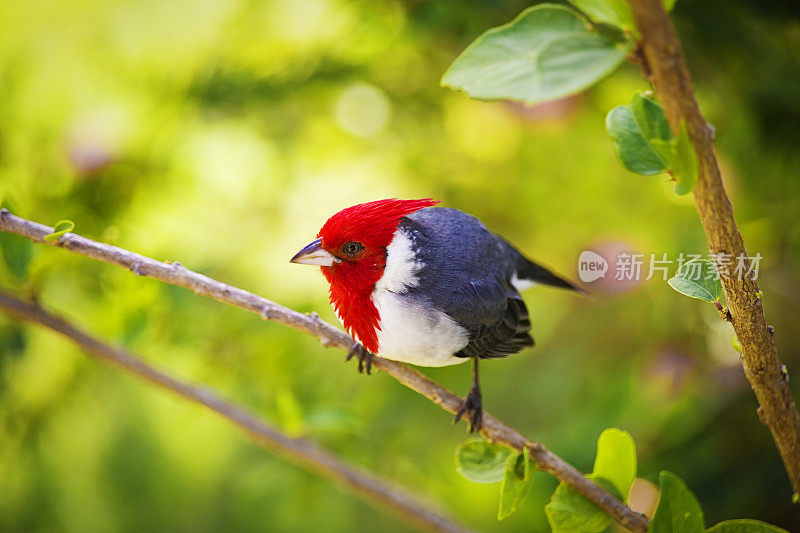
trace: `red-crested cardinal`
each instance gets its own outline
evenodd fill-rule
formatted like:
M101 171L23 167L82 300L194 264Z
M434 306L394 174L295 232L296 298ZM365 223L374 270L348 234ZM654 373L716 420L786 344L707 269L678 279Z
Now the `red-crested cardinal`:
M470 431L481 429L482 403L478 375L478 359L506 357L534 344L530 335L531 321L519 292L537 283L583 292L578 287L525 257L503 238L491 232L476 218L456 209L433 207L437 202L430 199L412 200L385 199L352 206L332 215L317 234L318 238L295 255L290 262L319 266L330 285L330 301L344 326L357 342L346 358L358 357L358 371L370 371L372 355L421 366L439 367L473 360L473 385L456 416L456 422L469 410Z

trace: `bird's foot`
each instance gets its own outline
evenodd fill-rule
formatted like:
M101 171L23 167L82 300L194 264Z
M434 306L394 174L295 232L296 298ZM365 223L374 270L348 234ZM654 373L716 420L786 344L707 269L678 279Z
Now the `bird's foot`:
M480 390L478 387L473 386L470 390L458 412L455 415L454 423L457 423L469 410L469 431L471 432L480 431L482 424L482 398Z
M367 350L359 342L355 342L346 357L345 361L348 361L355 356L358 361L357 369L359 373L363 373L365 369L368 375L371 374L371 370L373 354Z

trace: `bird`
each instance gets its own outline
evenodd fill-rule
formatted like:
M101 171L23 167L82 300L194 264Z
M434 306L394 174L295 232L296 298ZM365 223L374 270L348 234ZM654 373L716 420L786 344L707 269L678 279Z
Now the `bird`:
M429 198L407 200L390 198L353 205L334 214L324 223L315 240L303 248L289 260L293 263L319 266L329 285L329 298L336 315L355 342L346 359L358 358L358 372L370 373L373 355L418 366L439 367L473 361L473 383L454 419L455 424L466 414L470 433L481 429L483 416L478 367L479 360L507 357L533 345L530 316L520 293L537 283L583 293L583 289L526 257L506 240L491 231L477 218L457 209L436 206L439 202Z

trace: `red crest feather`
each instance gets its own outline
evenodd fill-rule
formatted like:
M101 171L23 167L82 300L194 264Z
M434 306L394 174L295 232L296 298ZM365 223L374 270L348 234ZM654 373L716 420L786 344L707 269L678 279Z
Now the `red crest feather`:
M386 199L356 205L345 209L331 216L316 235L322 239L322 247L341 259L340 248L352 240L364 245L364 251L354 260L344 260L331 266L321 268L330 285L330 300L348 332L364 345L368 351L378 353L377 333L380 319L379 313L371 299L371 294L378 280L382 277L386 260L386 248L390 243L401 219L417 210L435 205L439 202L431 199L409 200Z

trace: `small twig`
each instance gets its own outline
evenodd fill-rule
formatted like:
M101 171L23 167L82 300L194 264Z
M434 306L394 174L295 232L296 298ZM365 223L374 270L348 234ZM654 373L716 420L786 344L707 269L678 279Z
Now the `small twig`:
M0 291L0 307L15 316L47 327L67 337L93 356L117 366L179 396L198 403L210 409L244 430L259 443L282 453L294 461L313 471L343 483L364 497L367 502L377 502L409 521L431 531L459 533L467 530L420 502L411 494L373 475L355 469L307 439L290 437L252 415L242 408L222 398L214 391L183 382L146 363L132 353L110 346L78 329L62 319L37 306Z
M650 81L674 133L679 133L681 122L685 123L699 163L698 181L694 193L695 205L703 226L711 253L725 253L735 258L749 258L735 220L732 206L723 184L713 145L714 130L704 118L696 101L689 73L686 67L678 36L660 0L629 0L635 22L641 33L641 48L649 70L644 73ZM800 420L793 397L781 372L781 365L773 338L765 319L762 302L756 281L747 275L722 277L721 281L731 319L742 353L741 359L746 376L759 402L761 420L768 426L777 445L796 496L800 499Z
M116 247L104 244L70 233L65 234L56 242L45 241L44 236L52 232L52 228L14 215L5 210L0 210L0 229L26 237L33 241L63 248L94 259L130 269L133 264L139 264L139 274L192 290L197 293L257 314L262 317L312 335L324 345L336 347L348 353L355 341L343 331L314 316L303 314L241 289L220 282L185 268L176 271L170 263L165 263ZM533 442L484 411L481 434L491 441L505 445L521 453L526 446L539 469L546 471L587 498L622 525L633 531L646 531L650 522L645 516L632 510L604 489L584 476L576 469L539 443ZM421 394L454 415L462 405L460 398L415 370L401 363L374 356L372 365L390 375L404 385Z
M641 44L637 42L631 52L626 59L634 63L638 64L645 79L650 83L652 75L648 61L643 51Z

